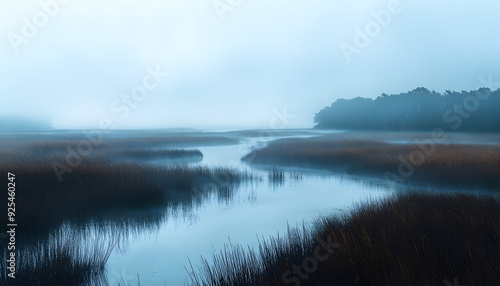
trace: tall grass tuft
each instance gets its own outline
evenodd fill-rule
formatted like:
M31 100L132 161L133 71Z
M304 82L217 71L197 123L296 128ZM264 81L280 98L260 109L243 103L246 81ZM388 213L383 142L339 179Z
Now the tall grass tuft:
M114 247L114 243L103 235L96 235L92 237L81 236L81 234L66 227L63 227L46 238L41 239L37 242L33 244L19 244L16 251L17 267L15 280L7 276L8 272L4 262L0 267L0 283L3 285L105 285L107 280L104 272L106 263ZM9 253L5 250L0 253L2 261L6 261Z
M500 285L500 255L500 198L490 196L480 197L461 194L436 195L411 193L404 194L379 202L361 204L342 216L332 216L319 218L313 227L289 230L285 237L271 238L267 241L261 241L258 251L229 243L221 253L213 255L213 263L203 258L200 266L191 268L189 273L192 285L406 285L443 285L444 280L453 281L456 277L461 285ZM305 271L306 260L310 269L312 257L318 265L311 271ZM321 256L323 261L318 261L317 248ZM301 266L301 274L293 271ZM325 248L325 242L333 244Z
M268 181L273 184L282 184L284 183L286 179L285 174L284 172L280 170L275 167L274 167L268 171Z

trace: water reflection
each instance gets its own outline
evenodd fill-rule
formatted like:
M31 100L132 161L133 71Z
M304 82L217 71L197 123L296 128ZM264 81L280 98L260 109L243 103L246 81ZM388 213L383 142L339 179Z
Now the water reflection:
M109 285L104 267L112 251L117 255L126 255L131 241L147 240L158 234L160 230L170 219L177 220L191 221L196 211L207 202L219 201L219 205L229 205L240 183L227 181L231 178L219 178L219 181L209 181L200 188L195 188L188 192L182 191L168 192L167 203L160 207L140 209L125 209L103 212L90 216L85 219L68 217L56 228L51 230L30 232L26 231L20 233L17 243L18 264L16 280L7 280L7 270L4 262L0 264L0 285L33 285L31 281L39 281L39 285L81 285ZM7 261L9 253L5 247L0 254L1 261Z
M127 276L131 278L130 283L134 284L137 279L135 275L139 272L141 283L147 285L164 284L181 285L186 281L187 273L184 267L190 266L188 258L197 263L200 256L211 257L212 251L221 249L229 238L243 245L258 246L257 235L268 236L286 232L287 223L293 226L305 221L310 222L320 214L328 214L342 210L361 200L377 199L391 194L390 186L368 180L364 181L360 178L347 178L330 174L301 173L296 170L289 171L283 170L284 181L276 185L267 176L267 171L263 172L262 180L241 185L222 200L215 193L211 196L203 196L196 208L181 209L177 217L170 216L170 221L162 225L161 229L151 237L130 242L130 247L126 253L113 253L108 264L108 276L111 282L114 273L120 273L122 269L134 269L133 273L127 272ZM256 173L262 172L256 169Z
M68 261L78 261L92 257L96 259L107 258L107 249L113 249L104 269L98 268L90 271L91 275L80 277L82 283L89 285L114 285L126 283L137 284L137 274L143 285L181 285L186 281L188 257L196 262L199 256L210 257L214 249L221 249L228 238L241 244L254 246L258 244L257 236L267 236L286 232L287 224L294 225L309 221L321 214L328 214L350 206L357 201L390 195L392 188L376 180L342 176L315 170L277 168L249 165L240 161L241 157L256 146L263 146L277 137L263 138L244 138L239 145L209 146L197 147L203 155L202 162L188 162L191 167L206 166L213 168L228 166L246 174L249 180L235 180L230 176L197 176L187 188L169 188L162 203L133 208L125 206L117 206L98 212L67 216L62 213L58 216L53 227L35 232L31 230L21 236L24 240L20 244L24 268L19 273L41 273L39 268L41 262L35 259L36 254L46 252L45 258L48 265L62 257ZM179 176L186 173L180 170L176 176L167 176L161 171L169 162L149 158L135 163L149 167L147 176L143 180L158 186L177 186ZM62 242L55 239L59 235L68 238ZM64 256L57 254L61 250L69 249ZM160 141L153 140L156 147L162 147ZM57 279L49 275L46 279ZM6 273L6 269L1 269L1 273Z

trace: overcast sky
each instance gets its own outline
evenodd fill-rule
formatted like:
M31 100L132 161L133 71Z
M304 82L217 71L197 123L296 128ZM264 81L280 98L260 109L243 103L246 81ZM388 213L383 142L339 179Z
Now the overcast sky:
M436 91L474 89L480 85L479 77L490 75L500 82L500 1L418 0L385 1L281 0L130 0L126 1L66 0L17 1L13 0L0 0L0 116L25 116L50 120L56 128L98 128L103 119L109 119L115 128L155 128L184 127L225 129L287 127L313 127L313 114L339 98L375 97L383 93L400 93L422 86ZM276 122L285 112L287 120Z

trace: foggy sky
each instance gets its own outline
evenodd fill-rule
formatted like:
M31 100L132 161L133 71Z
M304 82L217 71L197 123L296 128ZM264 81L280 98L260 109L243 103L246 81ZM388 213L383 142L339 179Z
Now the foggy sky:
M0 117L14 116L48 120L57 128L98 128L103 119L109 119L115 128L158 128L181 127L226 129L296 127L312 127L314 114L338 98L375 97L383 93L400 93L422 86L435 91L476 89L481 83L478 78L491 76L500 82L500 1L416 0L387 1L267 0L190 0L70 1L54 0L28 1L0 0ZM346 58L346 47L350 47L351 54ZM217 12L214 3L221 9L232 8ZM129 97L134 91L136 98Z

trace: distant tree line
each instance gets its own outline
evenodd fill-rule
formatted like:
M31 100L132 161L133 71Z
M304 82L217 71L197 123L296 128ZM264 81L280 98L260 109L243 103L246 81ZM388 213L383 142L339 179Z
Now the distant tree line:
M443 94L420 87L408 92L390 95L383 94L375 99L357 97L349 100L339 99L330 106L326 107L316 114L314 119L317 124L314 128L352 130L380 130L403 131L429 131L439 128L449 131L466 132L500 132L500 88L494 91L488 88L481 88L471 91L452 92L448 90Z

